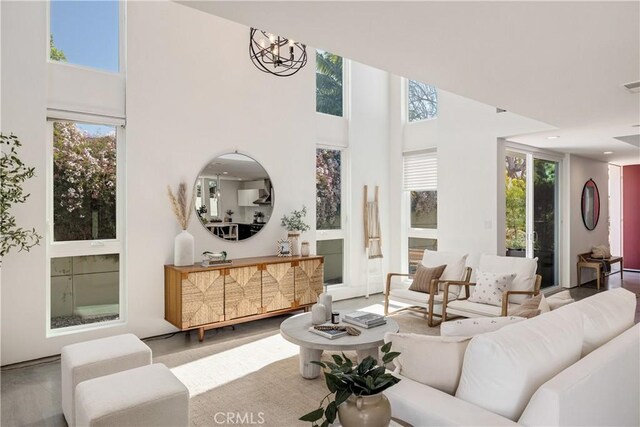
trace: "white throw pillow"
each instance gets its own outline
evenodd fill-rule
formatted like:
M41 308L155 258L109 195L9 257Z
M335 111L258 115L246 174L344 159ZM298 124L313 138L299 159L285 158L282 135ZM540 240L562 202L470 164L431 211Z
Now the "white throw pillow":
M459 386L456 392L456 397L515 421L519 418L530 398L541 385L580 359L583 337L583 324L581 312L572 310L558 310L501 329L497 331L475 336L467 347Z
M509 289L516 275L517 274L497 273L478 271L476 277L476 285L472 287L474 291L468 301L472 302L497 306L502 306L503 293Z
M442 265L446 265L445 269L440 277L441 280L453 280L458 281L464 279L465 267L467 256L467 254L462 254L449 252L425 250L423 255L422 264L426 267L436 267Z
M396 367L396 373L449 394L453 394L458 387L465 351L469 342L469 337L450 337L431 336L409 333L387 333L384 338L385 342L392 341L392 350L402 353L393 362Z
M477 318L461 319L444 322L441 325L441 336L446 337L472 337L481 334L495 331L505 326L522 321L527 319L522 317L512 316L507 316L503 317L483 317Z
M538 309L540 309L542 315L543 312L544 313L551 311L550 305L549 304L544 294L539 294L541 295L541 299Z
M511 257L481 254L478 270L487 272L502 273L517 273L509 290L526 291L534 291L537 265L537 258L529 259L530 258ZM522 304L528 295L514 295L510 297L510 303Z
M546 299L549 306L550 310L555 310L563 306L574 302L574 299L570 296L570 291L566 290L551 295Z

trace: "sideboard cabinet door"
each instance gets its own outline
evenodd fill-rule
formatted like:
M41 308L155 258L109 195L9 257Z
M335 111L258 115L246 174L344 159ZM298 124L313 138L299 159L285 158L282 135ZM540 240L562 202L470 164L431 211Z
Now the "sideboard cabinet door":
M295 267L295 299L298 305L302 305L315 303L319 294L323 292L323 264L321 259L313 259L307 260L299 261L299 265Z
M261 312L262 301L261 300L261 273L257 265L246 267L225 269L224 283L225 295L225 320L230 320L235 318L258 314Z
M262 273L262 312L265 313L290 308L294 306L294 269L291 262L268 264L264 265Z
M210 270L201 272L189 273L182 280L182 328L184 329L205 324L214 323L224 320L224 279L220 270Z

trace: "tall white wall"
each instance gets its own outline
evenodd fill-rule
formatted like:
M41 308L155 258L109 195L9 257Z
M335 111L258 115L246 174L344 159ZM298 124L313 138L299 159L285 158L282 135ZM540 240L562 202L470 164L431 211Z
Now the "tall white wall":
M577 286L577 272L575 266L577 262L577 254L589 252L594 245L608 244L609 240L608 220L609 212L608 164L574 155L565 155L565 162L568 166L566 175L566 189L565 212L565 224L569 224L566 230L570 234L563 237L569 242L568 248L563 255L565 264L570 267L566 269L562 284L565 288ZM590 231L583 225L581 210L581 198L584 185L589 179L593 179L598 187L600 198L600 213L599 220L595 229ZM582 284L596 278L592 271L584 268L582 276Z

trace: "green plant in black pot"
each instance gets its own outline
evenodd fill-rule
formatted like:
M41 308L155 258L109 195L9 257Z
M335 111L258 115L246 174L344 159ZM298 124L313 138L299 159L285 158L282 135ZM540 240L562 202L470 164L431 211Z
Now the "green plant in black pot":
M369 355L357 365L345 355L331 355L334 363L315 361L310 362L325 368L324 374L329 393L322 399L318 408L299 418L302 421L311 422L313 427L327 427L338 418L343 426L388 426L391 416L391 409L388 401L382 392L400 381L400 379L387 372L384 365L394 360L400 353L391 351L391 341L380 348L383 354L381 366L377 360Z

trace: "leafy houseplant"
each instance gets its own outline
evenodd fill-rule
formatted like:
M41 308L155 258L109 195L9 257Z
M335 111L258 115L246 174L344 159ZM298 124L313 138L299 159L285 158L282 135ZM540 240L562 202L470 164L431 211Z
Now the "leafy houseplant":
M401 354L397 352L391 352L391 341L381 348L383 355L382 361L383 365L379 366L377 360L369 356L356 365L345 355L331 355L335 363L314 361L310 362L327 369L324 373L329 393L320 401L320 407L299 418L302 421L311 422L313 427L326 427L335 421L340 405L345 404L349 398L353 396L357 398L376 395L399 382L400 379L386 372L385 365Z
M307 213L306 206L305 208L304 204L301 210L293 210L290 216L284 215L281 219L281 225L285 227L288 231L293 232L300 232L308 231L311 227L305 222L305 218Z
M0 143L3 147L0 159L0 266L4 256L13 248L18 248L19 251L26 251L39 244L41 237L34 228L28 230L17 226L15 219L10 212L13 205L25 202L29 195L23 192L22 183L34 176L35 168L25 166L18 156L18 148L22 145L17 137L12 134L8 136L0 133Z

